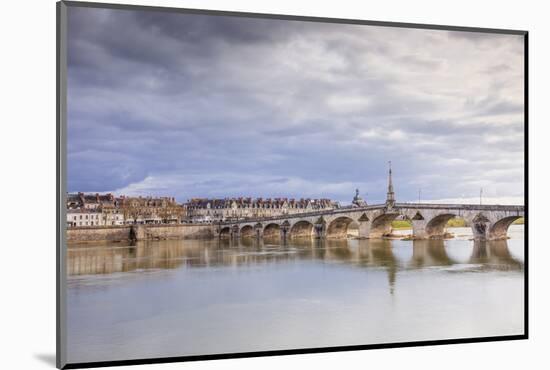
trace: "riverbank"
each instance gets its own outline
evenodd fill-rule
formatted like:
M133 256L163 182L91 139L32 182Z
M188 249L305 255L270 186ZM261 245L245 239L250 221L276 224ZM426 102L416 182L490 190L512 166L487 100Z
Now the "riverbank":
M190 239L207 239L216 237L215 226L211 225L187 224L170 224L164 225L152 224L150 225L137 225L117 226L95 227L73 227L67 229L67 243L72 244L106 242L122 242L146 240Z

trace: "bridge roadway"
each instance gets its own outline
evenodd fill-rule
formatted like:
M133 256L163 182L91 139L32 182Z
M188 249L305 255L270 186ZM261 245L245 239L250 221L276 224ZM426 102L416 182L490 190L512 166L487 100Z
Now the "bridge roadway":
M323 210L306 213L289 214L271 217L259 218L251 218L232 221L219 222L216 232L220 238L328 238L342 239L347 237L349 225L355 222L358 227L360 238L381 238L391 233L391 222L399 218L412 221L413 237L420 239L439 238L444 236L446 223L452 218L456 217L463 218L471 227L475 239L482 240L495 240L507 238L508 227L517 219L524 216L524 206L508 205L441 204L415 203L396 203L392 205L384 204L372 205L361 207L345 207L329 210Z

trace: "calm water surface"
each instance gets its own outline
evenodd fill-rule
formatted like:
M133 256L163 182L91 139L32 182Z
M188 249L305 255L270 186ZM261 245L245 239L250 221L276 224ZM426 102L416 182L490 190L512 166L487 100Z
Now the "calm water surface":
M458 237L448 240L411 241L407 240L290 241L285 244L275 241L159 241L138 243L135 247L116 244L68 248L68 357L70 362L81 362L334 346L456 338L523 334L524 284L523 225L512 225L507 241L479 243L469 240L471 233L467 228L449 229Z

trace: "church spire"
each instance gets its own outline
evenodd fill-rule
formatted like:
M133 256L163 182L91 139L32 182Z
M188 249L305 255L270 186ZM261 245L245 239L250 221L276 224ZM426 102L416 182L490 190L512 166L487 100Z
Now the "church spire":
M386 206L392 207L395 203L395 197L392 180L392 176L391 161L388 162L389 166L389 170L388 185L387 197L386 202Z

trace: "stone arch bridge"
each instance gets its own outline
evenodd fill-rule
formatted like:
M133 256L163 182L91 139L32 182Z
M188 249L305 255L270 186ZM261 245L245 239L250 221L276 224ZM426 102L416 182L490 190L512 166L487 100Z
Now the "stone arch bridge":
M475 239L486 240L506 239L508 227L517 219L524 216L524 206L447 204L403 203L395 203L391 205L386 204L357 207L350 207L306 213L271 217L222 222L217 225L216 232L220 238L290 238L347 238L349 224L356 223L359 231L359 238L381 238L391 233L391 222L397 219L403 219L410 220L412 224L413 236L418 239L439 238L444 237L447 221L454 217L463 218L471 227Z

